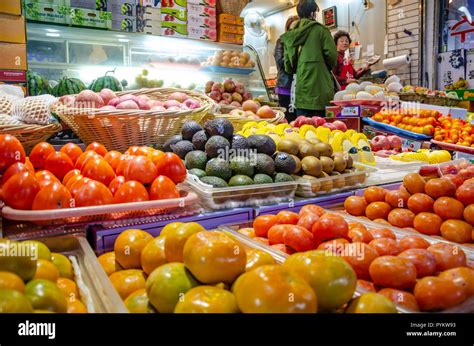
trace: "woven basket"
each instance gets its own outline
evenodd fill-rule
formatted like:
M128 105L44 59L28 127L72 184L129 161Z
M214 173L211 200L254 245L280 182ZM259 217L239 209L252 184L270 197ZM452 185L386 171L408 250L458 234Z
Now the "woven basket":
M91 109L70 108L60 104L54 105L54 111L78 136L86 145L96 141L101 143L109 150L125 151L131 146L140 146L145 145L159 147L170 137L180 133L184 123L189 120L200 122L207 113L216 106L213 100L203 94L192 91L170 88L156 88L152 89L144 89L119 93L119 95L131 94L135 96L146 95L152 100L166 101L168 96L174 92L182 92L200 101L202 108L191 110L169 111L164 112L137 110L118 110L110 111Z
M271 119L267 119L255 120L242 117L243 118L239 117L233 116L226 114L213 114L214 118L222 118L227 119L231 122L233 126L235 131L240 131L242 130L244 125L249 122L262 122L264 121L270 124L278 124L282 122L285 118L285 114L280 110L276 109L274 109L277 114L275 118Z
M28 124L14 125L0 125L0 134L9 134L15 136L22 144L27 153L37 144L41 142L45 141L50 137L61 130L61 125L58 123L53 123L45 126Z
M225 13L233 15L239 17L242 11L248 3L250 1L246 0L220 0L219 2L222 13Z

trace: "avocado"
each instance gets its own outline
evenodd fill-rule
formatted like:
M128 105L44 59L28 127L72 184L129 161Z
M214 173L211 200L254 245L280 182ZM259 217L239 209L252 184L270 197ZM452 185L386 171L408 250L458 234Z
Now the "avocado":
M277 173L275 176L274 181L275 183L286 182L294 181L293 177L291 177L291 175L284 173Z
M205 149L205 144L207 143L208 139L208 137L205 131L203 130L197 132L193 135L192 142L196 149L199 150L204 151Z
M193 144L191 142L183 140L173 145L172 148L173 152L178 155L181 159L184 159L187 154L195 149Z
M232 170L232 174L235 175L245 175L250 177L253 176L254 172L254 168L251 164L251 162L248 158L242 157L235 157L230 161L230 165Z
M278 153L277 153L274 160L275 164L275 168L277 172L283 172L281 173L291 174L295 171L296 167L296 163L292 156L289 154L284 152L280 152Z
M298 155L299 150L299 146L297 142L291 139L282 139L278 144L277 148L279 152L282 152L287 153L293 155Z
M334 159L334 170L341 173L346 169L347 163L343 156L341 155L336 155Z
M271 176L274 174L275 170L275 163L273 159L269 156L265 154L257 154L256 157L255 173L260 174L265 174Z
M238 186L253 185L254 183L254 181L249 177L245 175L236 175L232 177L229 182L229 186Z
M304 158L303 159L301 163L302 165L303 172L307 175L315 176L315 177L320 175L322 170L322 165L321 161L317 158L313 156L308 156Z
M172 147L177 143L183 140L182 136L180 135L176 135L171 137L164 143L163 147L163 151L166 152L171 152L173 151Z
M320 160L322 165L322 169L325 173L330 174L333 172L334 168L334 162L330 157L322 156L321 155Z
M219 188L228 187L228 185L226 181L218 177L214 176L205 176L200 179L203 183L211 185L215 188Z
M188 121L183 125L182 132L182 138L185 140L192 141L194 134L204 129L195 121Z
M237 151L239 150L243 150L246 151L251 148L247 138L241 135L235 134L232 139L232 143L231 148Z
M318 157L319 157L319 152L315 145L314 145L310 143L303 143L299 145L299 157L302 158L309 156Z
M269 184L273 183L273 182L272 178L268 175L264 174L256 174L253 179L256 185L257 184Z
M274 141L271 137L264 135L252 135L247 138L249 144L251 148L257 150L257 153L260 153L265 154L271 156L275 153L276 149L276 145Z
M207 162L206 167L206 174L209 176L215 176L220 178L226 181L230 179L232 175L232 170L229 163L227 161L220 158L214 158Z
M188 173L196 176L200 178L201 178L206 176L206 172L203 170L197 168L193 168L188 170Z
M205 146L205 151L209 158L214 158L219 156L224 157L228 151L230 144L228 140L221 136L218 135L210 137Z
M330 157L332 156L333 152L333 150L331 146L327 143L322 142L315 145L316 148L319 153L319 157L323 156Z
M219 119L215 119L207 121L204 126L204 129L209 137L216 136L220 136L224 137L229 140L231 140L234 132L234 128L232 124L229 120L222 118L217 118Z
M188 170L195 168L202 169L200 170L205 170L206 165L208 160L207 155L205 152L199 150L195 150L190 152L185 156L185 165Z
M293 155L291 155L295 161L296 165L296 169L295 167L294 173L293 171L292 174L297 174L301 171L302 167L301 161L297 156Z

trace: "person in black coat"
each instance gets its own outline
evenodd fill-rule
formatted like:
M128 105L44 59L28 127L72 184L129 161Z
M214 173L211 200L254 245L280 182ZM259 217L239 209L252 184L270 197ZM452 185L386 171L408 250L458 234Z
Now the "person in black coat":
M276 92L278 96L279 105L287 110L285 115L288 122L294 121L296 117L296 109L290 109L291 97L291 88L293 80L293 76L290 75L285 72L284 61L284 48L280 38L279 38L276 43L274 55L276 62L278 73L276 88ZM299 17L297 16L292 16L288 18L285 27L286 32L292 29L298 23Z

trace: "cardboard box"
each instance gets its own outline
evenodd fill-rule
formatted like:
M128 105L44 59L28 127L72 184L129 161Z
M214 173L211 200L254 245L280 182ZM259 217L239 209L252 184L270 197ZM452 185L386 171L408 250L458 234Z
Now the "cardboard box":
M165 36L178 37L183 38L187 38L188 34L188 28L186 24L179 24L172 22L163 21L162 23L161 21L162 31L162 35Z
M138 5L145 7L157 8L161 8L161 0L140 0L140 4Z
M101 11L107 11L107 7L108 3L113 1L115 0L64 0L65 2L64 6L70 6L68 7L87 9Z
M213 28L204 28L188 27L188 38L204 40L213 41L215 42L217 39L217 30Z
M189 27L200 28L207 28L216 29L217 27L217 21L215 17L203 17L192 15L188 15L188 25Z
M161 21L171 22L179 24L187 24L187 11L182 9L172 8L162 8L161 11Z
M330 118L326 119L328 123L329 122L333 122L337 120L341 121L345 123L348 129L352 129L358 132L360 132L361 128L360 127L360 117L340 117L336 118Z
M226 33L242 35L244 35L244 31L245 31L243 26L233 25L222 23L220 24L219 25L219 32Z
M31 2L31 0L26 0L25 7L25 17L30 20L61 24L67 24L70 14L70 8L63 6L59 6L39 3L35 2Z
M73 25L88 27L108 29L112 29L112 16L110 12L104 11L99 11L86 9L76 8L71 8L68 24Z
M113 15L118 14L126 16L136 16L137 14L137 7L139 3L138 0L115 0L113 1L108 1L107 4L107 11L112 12Z
M0 2L0 13L15 15L21 15L21 9L22 11L21 4L21 0L3 0L1 1Z
M221 23L225 24L238 25L243 26L244 24L244 20L242 17L238 17L230 14L225 13L221 13L218 17L218 22Z
M205 6L208 7L216 8L217 2L216 0L187 0L188 6L191 5Z
M112 14L112 28L113 30L129 32L137 32L139 26L137 17L132 16L128 16L117 14Z
M60 6L65 6L70 7L70 1L72 0L24 0L25 4L28 3L35 3L51 5Z
M187 9L188 15L188 16L192 15L194 16L205 17L216 18L217 14L217 12L216 8L206 6L194 5L188 5Z
M161 0L161 7L164 8L172 8L181 9L185 10L187 7L187 0Z
M161 8L146 7L140 6L138 7L137 8L137 17L141 20L152 20L161 21Z
M162 29L161 22L146 22L144 26L139 29L140 30L142 30L140 32L151 35L155 35L160 36L162 33Z
M23 70L27 70L27 59L26 44L8 43L0 43L0 56L2 57L0 60L0 69Z
M26 43L25 20L23 16L10 15L4 14L0 14L0 42L21 43Z
M371 117L381 110L381 106L367 106L364 105L360 106L344 106L346 107L338 106L326 106L326 118L343 117Z
M232 34L226 33L220 33L219 31L218 36L218 41L224 43L238 44L242 45L243 43L243 35Z

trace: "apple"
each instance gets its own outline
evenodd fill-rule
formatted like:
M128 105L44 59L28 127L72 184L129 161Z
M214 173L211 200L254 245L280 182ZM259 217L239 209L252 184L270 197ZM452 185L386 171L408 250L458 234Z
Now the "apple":
M190 109L197 109L201 107L201 105L199 101L195 99L191 98L189 98L184 102L184 106L185 106Z
M235 92L239 93L239 94L243 95L245 91L245 88L243 84L239 82L235 83Z
M245 111L250 111L256 114L259 108L258 104L254 101L252 100L248 100L244 102L243 101L242 108Z
M463 183L464 181L460 176L452 174L447 174L442 176L444 177L442 178L446 178L452 181L456 186L456 188L460 187Z
M458 169L453 165L446 165L441 167L441 172L443 175L452 174L456 174L458 173Z
M375 136L370 142L370 144L372 148L373 151L388 150L390 149L390 143L387 138L386 136L378 135L380 136Z
M245 111L245 113L248 117L252 117L253 118L256 114L251 111Z
M331 123L326 123L322 125L322 126L330 129L331 131L336 130L336 127Z
M343 132L347 131L347 127L345 123L339 120L337 120L333 122L333 124L337 130L339 130Z
M242 104L236 101L233 101L231 104L231 106L238 107L236 108L241 108L242 105L240 105Z
M222 97L222 95L219 91L215 91L215 90L211 92L209 96L212 99L217 102L221 101Z
M208 93L210 93L212 90L214 83L214 81L208 81L206 84L205 88L205 92Z
M233 99L231 94L227 92L226 92L222 94L222 100L224 100L230 103L233 102Z
M298 116L295 120L294 125L295 123L295 127L301 127L304 125L313 125L312 119L305 116Z
M169 94L168 100L175 100L181 103L182 103L188 99L190 97L186 94L181 92L175 92L170 95Z
M166 101L163 105L166 109L170 109L172 107L178 107L178 109L181 105L181 103L175 100L170 100Z
M235 92L233 93L232 94L232 100L239 103L240 105L243 101L243 99L242 95L236 92Z
M317 127L324 125L326 122L326 120L324 118L316 116L313 116L311 119L314 126Z
M227 93L233 93L235 90L236 86L233 80L231 79L227 79L226 81L225 79L224 85L223 83L224 88Z
M267 119L275 118L275 112L271 107L266 105L266 106L261 107L257 112L256 115L261 118L269 118Z
M214 83L211 90L213 92L219 92L221 94L225 92L225 90L222 84L220 83Z
M250 92L246 91L245 91L242 96L244 102L245 101L252 99L252 94Z
M432 176L439 177L439 173L438 168L437 166L433 166L427 165L429 166L422 166L419 171L419 174L422 176Z
M218 104L225 105L230 105L230 103L226 100L222 100L218 102L220 103Z
M390 135L392 136L388 136L387 138L390 143L391 148L394 149L401 149L402 147L402 141L400 137L395 135Z
M235 116L242 117L246 117L248 116L245 111L244 111L240 109L235 109L230 112L230 115Z

